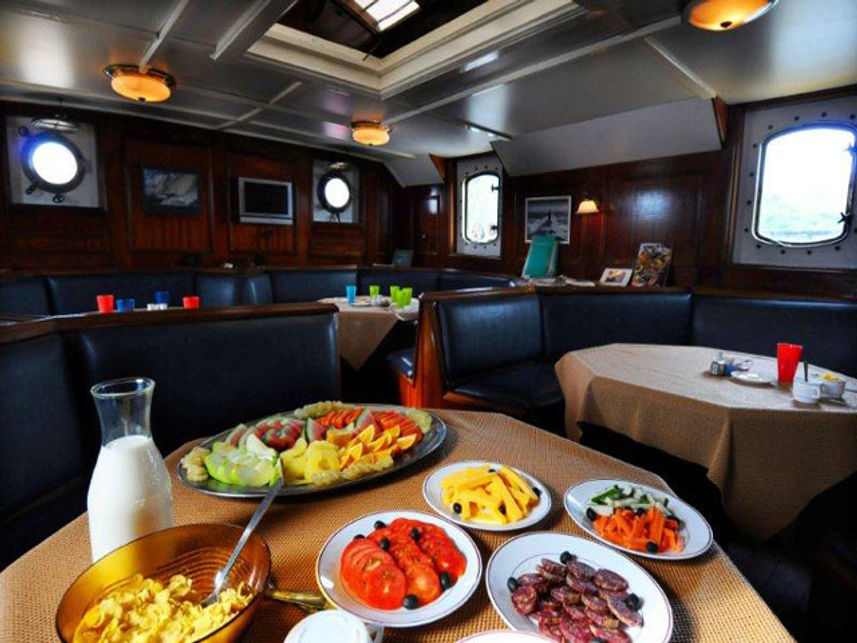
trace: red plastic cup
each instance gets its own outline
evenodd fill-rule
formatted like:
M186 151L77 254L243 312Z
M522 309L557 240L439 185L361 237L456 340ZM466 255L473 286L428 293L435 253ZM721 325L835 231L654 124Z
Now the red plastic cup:
M200 307L200 296L184 296L182 299L183 307L187 309L196 309Z
M110 294L101 294L96 296L98 311L100 313L107 313L114 312L114 295Z
M778 379L779 383L792 383L797 367L802 355L803 347L802 345L786 343L777 343L777 357Z

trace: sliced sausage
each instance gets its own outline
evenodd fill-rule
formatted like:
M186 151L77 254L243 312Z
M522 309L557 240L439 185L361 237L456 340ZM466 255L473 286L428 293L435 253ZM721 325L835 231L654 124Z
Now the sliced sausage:
M591 622L601 627L612 629L615 629L619 627L620 623L619 619L610 613L604 614L595 612L589 609L586 609L586 614L589 618Z
M553 622L558 622L558 620L562 614L559 610L546 609L540 609L536 611L530 616L535 619L537 623L541 624L545 620Z
M585 612L584 608L578 605L569 605L567 604L562 606L565 614L573 620L588 623L589 619Z
M540 611L545 610L549 610L556 611L558 614L561 610L562 606L561 602L555 599L547 597L543 597L538 602L538 608Z
M594 636L602 639L608 643L630 643L631 639L622 629L612 629L599 626L593 623L594 624L590 624L590 630Z
M570 587L566 585L553 588L550 591L551 597L563 604L572 604L580 602L580 594L576 592Z
M560 619L560 630L568 643L589 643L593 637L587 623L576 621L569 618Z
M610 570L604 569L600 569L594 576L592 580L599 588L612 592L625 591L628 589L628 581L618 574Z
M581 599L585 607L593 612L600 614L608 614L610 611L607 602L603 599L595 595L589 594L591 595L583 595Z
M598 587L589 581L581 580L569 574L566 578L566 584L574 591L581 594L598 594Z
M569 574L580 580L588 581L592 579L596 572L594 568L582 562L575 560L569 560L566 566L568 570Z
M612 614L623 623L631 627L642 626L643 622L642 616L636 611L630 609L624 601L616 597L612 597L607 600L608 606Z
M565 577L567 570L566 566L562 564L552 561L549 559L541 559L541 567L548 572L554 575Z
M629 594L625 591L614 592L602 589L599 589L598 594L602 599L609 602L609 598L616 598L622 601L628 598Z
M550 571L541 565L537 565L537 571L542 578L550 583L556 584L564 582L565 578L565 574L556 574Z
M517 581L520 586L525 586L532 585L543 582L543 578L540 574L536 573L528 573L521 576L517 578Z
M531 586L520 586L511 594L511 601L517 612L525 616L531 614L535 609L538 599L538 594L535 588Z

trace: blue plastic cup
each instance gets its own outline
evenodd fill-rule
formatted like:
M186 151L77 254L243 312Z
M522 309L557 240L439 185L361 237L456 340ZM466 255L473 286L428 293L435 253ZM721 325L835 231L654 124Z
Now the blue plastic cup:
M346 299L349 304L354 304L356 300L357 289L357 285L346 285Z
M128 298L124 300L125 302L126 311L134 311L135 309L135 299L133 298Z
M169 291L155 291L155 299L156 303L161 304L169 304L170 299L170 295Z
M125 312L128 310L127 305L127 299L116 299L115 302L115 310L118 312Z

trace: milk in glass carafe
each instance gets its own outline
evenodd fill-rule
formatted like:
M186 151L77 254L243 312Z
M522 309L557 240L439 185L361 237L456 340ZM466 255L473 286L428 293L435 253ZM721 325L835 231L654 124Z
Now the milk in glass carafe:
M170 478L163 459L152 439L150 428L150 410L155 381L144 378L126 378L99 383L91 388L101 424L102 438L101 448L89 487L87 500L91 547L93 561L136 538L173 525L172 493Z

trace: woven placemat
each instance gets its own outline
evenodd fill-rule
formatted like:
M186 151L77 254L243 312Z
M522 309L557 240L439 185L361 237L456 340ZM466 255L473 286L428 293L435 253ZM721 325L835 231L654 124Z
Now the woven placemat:
M539 478L550 489L554 503L551 513L536 529L585 535L562 509L562 494L570 485L592 477L618 477L668 490L664 482L657 476L500 414L450 411L439 413L451 425L447 440L437 453L400 473L350 490L313 499L274 503L258 530L272 550L274 579L278 586L289 589L315 589L314 569L317 552L330 534L347 522L376 511L401 508L430 511L422 498L421 486L426 474L453 460L483 459L500 461L522 469ZM637 559L665 589L675 614L674 641L789 641L790 635L715 543L709 552L696 560L672 563ZM53 625L55 611L64 590L89 563L88 525L84 514L0 573L0 641L56 641ZM409 630L387 630L385 641L454 642L471 633L505 627L489 602L483 583L474 595L458 612L432 625ZM198 494L173 480L176 523L229 522L243 525L253 512L256 502L223 500ZM304 614L295 608L273 601L265 601L245 640L257 642L280 642ZM485 563L494 549L514 535L472 531ZM187 445L166 459L172 472L179 457L188 449Z

